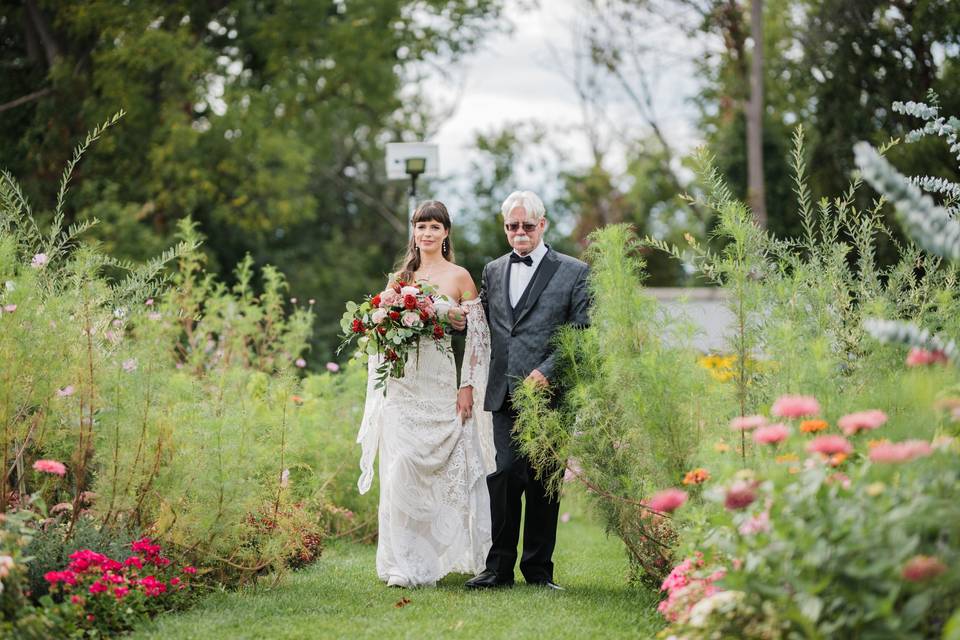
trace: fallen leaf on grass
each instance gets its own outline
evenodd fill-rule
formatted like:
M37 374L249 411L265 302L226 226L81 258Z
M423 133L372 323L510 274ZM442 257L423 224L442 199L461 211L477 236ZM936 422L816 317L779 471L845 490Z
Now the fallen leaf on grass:
M411 600L405 597L402 598L402 599L396 602L394 606L397 608L401 608L411 603Z

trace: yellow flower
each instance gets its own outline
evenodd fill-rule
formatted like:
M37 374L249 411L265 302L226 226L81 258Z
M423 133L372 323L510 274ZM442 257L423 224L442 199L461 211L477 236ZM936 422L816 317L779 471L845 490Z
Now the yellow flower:
M789 453L777 456L776 455L775 462L778 463L795 462L799 460L798 456L793 453Z
M730 449L729 445L723 442L716 442L714 446L715 451L722 453L729 451Z
M869 496L874 497L881 494L886 488L884 483L879 481L870 484L866 488L866 492Z
M889 443L889 440L885 438L879 439L872 439L867 442L868 449L872 449L879 445Z

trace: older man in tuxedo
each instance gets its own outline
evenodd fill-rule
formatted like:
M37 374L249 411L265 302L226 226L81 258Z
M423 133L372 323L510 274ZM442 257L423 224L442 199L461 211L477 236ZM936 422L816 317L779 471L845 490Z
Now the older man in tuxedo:
M527 583L559 588L554 582L552 556L555 547L560 498L549 496L543 482L537 479L528 459L520 454L513 439L513 430L516 412L511 403L511 392L527 378L547 388L553 383L556 361L552 339L557 330L564 325L587 326L589 321L588 265L556 251L542 242L547 223L544 205L537 195L529 191L517 191L509 195L501 207L506 237L513 251L485 265L480 295L491 333L491 357L484 409L493 415L496 470L487 477L492 515L492 546L487 558L485 570L467 582L466 587L476 589L513 585L521 522L522 498L527 499L523 523L524 542L519 567Z

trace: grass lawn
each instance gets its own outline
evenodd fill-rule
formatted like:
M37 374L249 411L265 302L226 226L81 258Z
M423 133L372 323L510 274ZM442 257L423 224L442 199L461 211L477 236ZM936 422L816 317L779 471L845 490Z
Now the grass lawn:
M291 575L276 588L245 589L239 592L210 595L195 608L182 614L162 616L131 637L165 639L314 638L375 638L379 640L398 638L538 638L651 638L664 625L656 611L657 595L648 589L627 587L625 580L626 559L619 540L608 536L578 508L570 522L560 524L555 560L557 581L567 589L561 593L519 583L511 589L479 592L466 591L462 585L467 576L448 576L435 588L407 590L386 587L375 578L375 547L346 543L330 546L316 565ZM410 603L397 606L405 597Z

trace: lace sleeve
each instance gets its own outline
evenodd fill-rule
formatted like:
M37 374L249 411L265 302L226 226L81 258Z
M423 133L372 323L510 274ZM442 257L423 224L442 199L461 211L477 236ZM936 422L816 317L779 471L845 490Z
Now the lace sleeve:
M461 370L461 380L460 387L470 386L474 388L475 398L478 391L482 394L485 390L490 356L490 335L482 304L476 299L463 304L462 307L466 313L467 322L466 335L466 345Z
M380 442L384 394L375 388L376 370L380 363L380 356L369 356L366 398L363 417L356 441L361 445L361 455L360 464L361 474L358 480L359 493L364 494L369 490L372 483L374 462L378 451Z
M477 299L461 304L467 316L466 344L461 371L461 387L473 386L473 412L472 423L476 426L471 430L485 473L492 473L495 469L495 450L493 435L492 414L483 410L488 377L490 354L490 334L482 303Z

